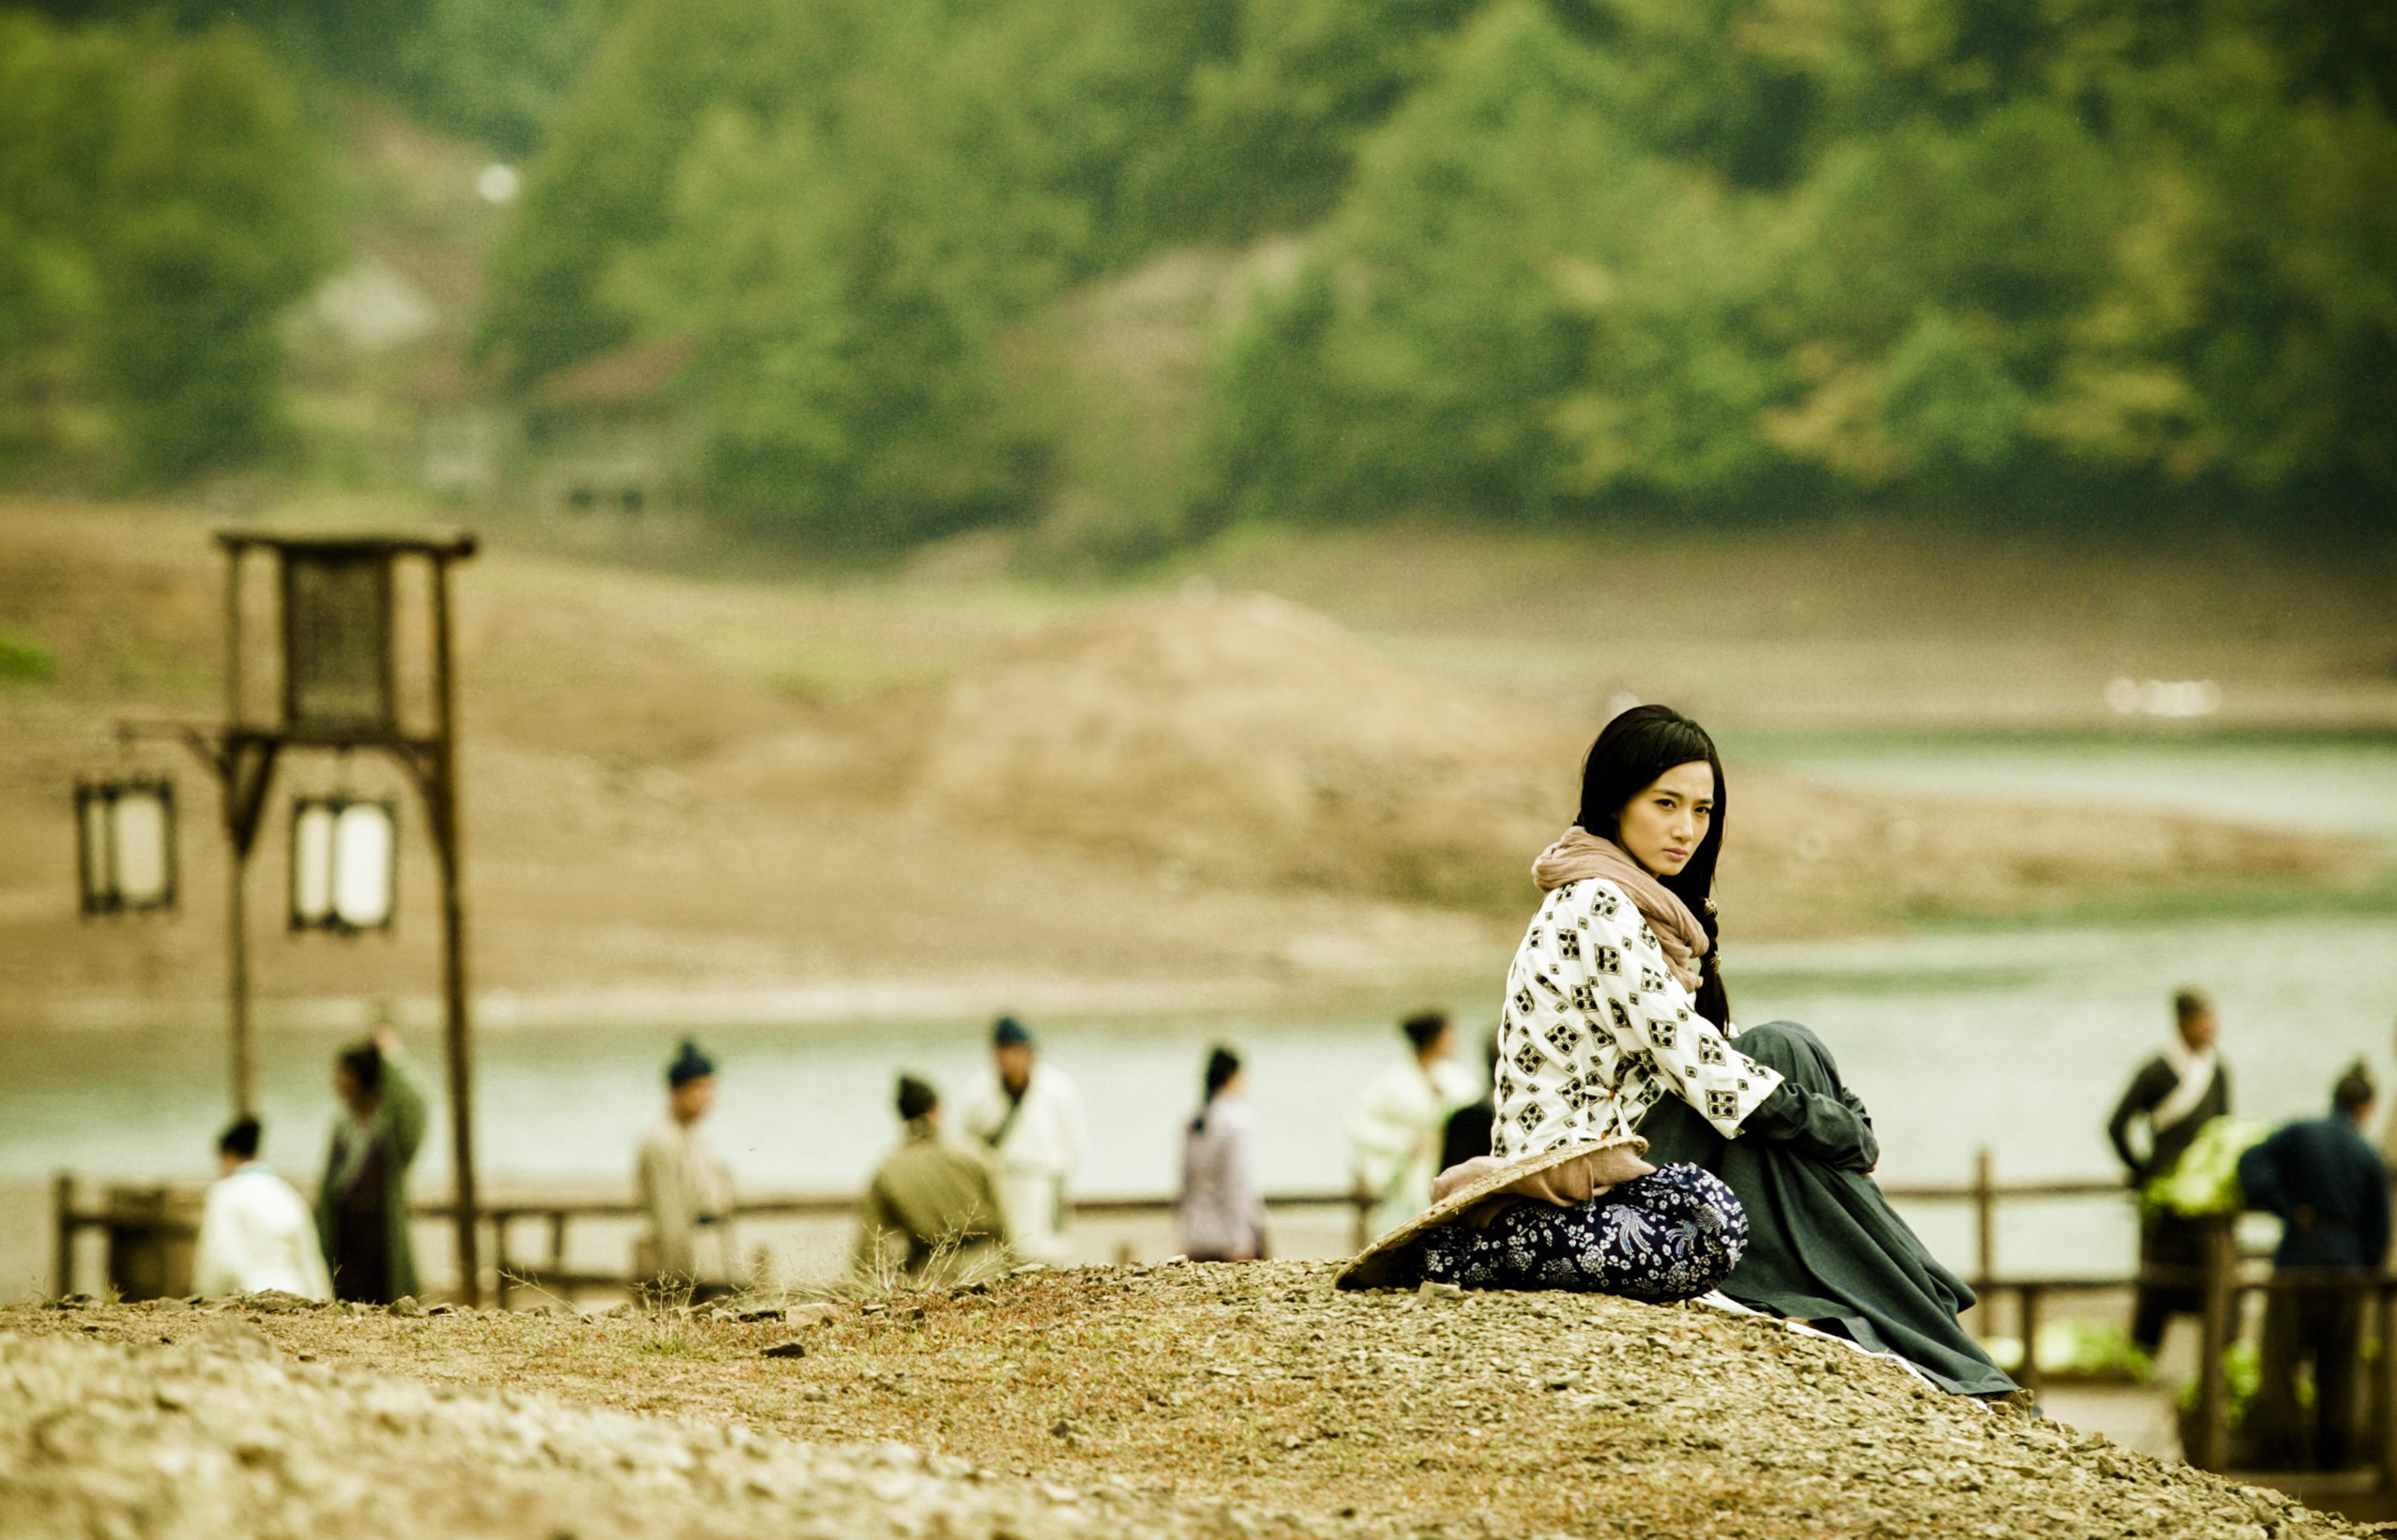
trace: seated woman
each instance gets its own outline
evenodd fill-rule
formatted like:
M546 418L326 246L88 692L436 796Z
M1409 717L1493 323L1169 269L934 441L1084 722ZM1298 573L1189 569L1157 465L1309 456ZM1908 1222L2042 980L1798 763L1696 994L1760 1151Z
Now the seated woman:
M1952 1393L1998 1396L2014 1388L1956 1322L1971 1291L1934 1261L1867 1178L1878 1156L1869 1119L1819 1040L1800 1025L1779 1023L1740 1033L1729 1025L1709 892L1722 840L1723 783L1715 747L1698 725L1661 706L1641 706L1620 715L1601 733L1585 762L1578 824L1539 858L1533 874L1549 895L1514 958L1502 1020L1493 1138L1494 1164L1511 1166L1569 1146L1615 1145L1641 1138L1662 1168L1575 1207L1517 1202L1488 1222L1434 1225L1418 1241L1422 1276L1480 1287L1590 1287L1644 1297L1689 1297L1717 1281L1730 1298L1900 1354ZM1622 1257L1661 1271L1671 1286L1651 1294L1620 1286Z

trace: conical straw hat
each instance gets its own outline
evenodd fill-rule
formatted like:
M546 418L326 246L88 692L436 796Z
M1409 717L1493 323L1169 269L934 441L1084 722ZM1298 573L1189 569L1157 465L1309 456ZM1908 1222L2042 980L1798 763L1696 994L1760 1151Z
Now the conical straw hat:
M1407 1251L1433 1229L1459 1220L1476 1206L1514 1193L1527 1201L1554 1201L1544 1194L1558 1187L1600 1193L1652 1168L1636 1158L1646 1147L1646 1140L1631 1135L1567 1145L1511 1161L1436 1200L1431 1207L1384 1234L1345 1264L1334 1280L1341 1289L1386 1288L1395 1280ZM1590 1168L1582 1183L1537 1181L1580 1164ZM1528 1185L1542 1189L1539 1195L1519 1192Z

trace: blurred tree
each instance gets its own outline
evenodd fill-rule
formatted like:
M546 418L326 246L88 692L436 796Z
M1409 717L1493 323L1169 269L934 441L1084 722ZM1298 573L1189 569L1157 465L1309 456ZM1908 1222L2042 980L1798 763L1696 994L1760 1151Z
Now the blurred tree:
M627 339L632 319L604 293L607 277L628 253L645 249L664 235L673 215L676 168L701 125L719 108L771 122L778 107L824 114L832 109L834 85L865 49L872 28L862 0L824 0L799 7L761 0L633 0L601 45L556 120L551 141L529 171L517 214L492 260L482 345L502 350L517 378L528 381Z
M1238 518L1368 518L1403 509L1515 519L1583 518L1619 506L1719 519L1839 501L2004 512L2011 505L2238 508L2256 518L2329 503L2385 513L2397 499L2391 123L2387 20L2324 0L630 0L560 113L494 269L485 335L527 380L633 336L690 335L703 343L690 381L712 495L766 526L889 541L1036 508L1054 433L1027 342L1044 305L1174 244L1306 232L1303 269L1237 318L1221 344L1188 515L1150 521L1190 534ZM436 0L423 46L440 53L535 54L483 0Z
M0 10L0 456L12 457L35 450L53 434L58 381L71 370L73 344L99 305L93 254L101 205L90 191L105 185L128 81L129 53L113 36L65 32L26 14Z
M281 314L326 265L328 177L284 80L250 35L229 25L187 38L129 38L102 27L63 32L21 15L0 13L0 371L22 404L9 425L23 446L44 436L40 409L83 378L109 410L135 471L162 479L254 457L267 442L281 370Z
M704 476L718 502L768 526L880 544L1024 512L1048 453L1009 329L1072 282L1135 260L1168 237L1176 189L1175 148L1191 70L1222 42L1205 8L1155 0L1018 0L1002 6L948 0L794 9L759 0L711 0L710 25L695 28L688 8L636 8L613 36L533 174L522 215L499 258L486 335L527 379L640 332L695 335L705 342L692 380L705 423Z
M1476 8L1478 0L1242 0L1220 7L1207 36L1222 35L1225 44L1197 60L1190 81L1191 112L1183 139L1169 151L1174 197L1162 206L1172 227L1194 235L1234 239L1311 224L1332 209L1352 174L1359 143L1431 70L1437 45Z
M262 52L241 33L229 28L209 32L145 63L126 104L96 250L101 302L92 342L95 374L120 416L137 469L162 479L255 457L268 440L281 362L280 315L326 267L330 253L326 220L327 181L316 144L302 131L293 98Z
M391 87L398 82L401 53L421 24L429 0L10 0L14 4L71 24L121 23L136 31L156 23L191 35L232 24L265 38L278 59L308 68L324 68L348 80Z
M1223 518L1283 507L1294 517L1354 517L1410 507L1468 509L1497 517L1551 517L1603 494L1744 496L1773 454L1753 418L1789 390L1779 362L1754 328L1767 250L1753 208L1711 181L1694 181L1625 130L1632 87L1610 54L1579 42L1534 0L1506 0L1466 28L1440 70L1375 137L1314 274L1264 312L1231 351L1209 458Z
M2325 503L2384 521L2397 497L2396 156L2389 113L2361 81L2325 73L2323 37L2375 47L2373 24L2333 23L2295 0L1510 0L1438 48L1408 98L1366 142L1309 274L1227 341L1200 502L1221 517L1354 517L1416 506L1537 518L1585 506L1672 506L1718 518L1834 495L2000 510L2025 496L2071 506L2075 485L2119 503L2124 491L2321 520Z
M804 120L770 132L728 110L713 114L687 163L675 234L628 270L620 288L652 325L699 340L693 385L708 408L701 470L715 506L760 530L855 547L901 544L1020 514L1038 476L1039 448L1018 395L1002 377L996 299L967 237L983 226L973 185L925 174L922 165L857 163L909 138L900 134L842 154ZM893 96L882 109L904 116L914 103ZM926 199L951 201L936 211L914 205Z
M2290 109L2275 87L2286 80L2264 56L2239 49L2213 53L2165 83L2162 139L2192 197L2177 226L2173 265L2187 296L2182 325L2150 340L2145 355L2179 370L2195 391L2203 445L2229 484L2247 495L2386 531L2397 496L2397 126L2374 104L2310 101Z
M410 95L435 126L481 141L505 157L520 159L537 151L600 37L611 7L607 0L430 0L421 23L406 40L399 63Z

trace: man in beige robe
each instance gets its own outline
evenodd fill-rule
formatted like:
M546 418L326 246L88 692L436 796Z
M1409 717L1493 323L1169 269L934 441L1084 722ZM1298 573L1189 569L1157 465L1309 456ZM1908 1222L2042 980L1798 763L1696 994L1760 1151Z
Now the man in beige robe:
M666 1114L643 1137L636 1160L636 1193L648 1225L636 1248L635 1272L647 1288L662 1294L688 1291L693 1301L728 1293L734 1287L734 1251L729 1229L733 1197L730 1172L698 1127L715 1099L714 1064L687 1039L667 1070L669 1095Z

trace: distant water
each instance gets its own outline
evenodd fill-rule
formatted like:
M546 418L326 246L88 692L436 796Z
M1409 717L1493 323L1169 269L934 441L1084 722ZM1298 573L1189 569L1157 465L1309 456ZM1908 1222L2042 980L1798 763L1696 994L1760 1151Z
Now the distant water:
M2340 1065L2361 1053L2395 1086L2389 1030L2397 1009L2397 921L2379 917L2304 917L1937 935L1876 943L1747 948L1737 994L1742 1019L1798 1018L1822 1030L1875 1114L1889 1182L1963 1180L1978 1147L1994 1149L2001 1177L2099 1175L2113 1170L2101 1125L2123 1080L2167 1029L2169 991L2197 982L2218 997L2240 1110L2274 1119L2313 1112ZM1356 1089L1399 1050L1389 1020L1358 1013L1056 1019L1038 1023L1050 1060L1079 1080L1090 1113L1090 1149L1081 1186L1089 1193L1163 1194L1176 1178L1178 1139L1208 1044L1225 1038L1247 1053L1267 1179L1278 1189L1343 1185L1343 1121ZM97 1178L201 1174L223 1109L221 1044L213 1034L83 1030L0 1034L0 1181L40 1178L62 1167ZM893 1138L887 1102L893 1071L906 1066L959 1090L981 1063L982 1022L777 1029L745 1025L699 1034L723 1067L715 1137L751 1189L852 1189ZM490 1185L623 1185L631 1140L659 1110L658 1077L674 1043L665 1031L514 1029L482 1035L478 1079L480 1157ZM291 1032L265 1041L268 1154L289 1171L314 1169L329 1110L325 1071L339 1037ZM2082 1205L2010 1221L2001 1249L2010 1267L2108 1272L2128 1232L2107 1205ZM1961 1262L1962 1216L1924 1213L1925 1236ZM421 1168L425 1191L446 1181L447 1134L437 1125ZM1477 1035L1495 1014L1496 980L1484 998L1455 1001ZM438 1072L435 1043L412 1044L420 1070Z
M1919 791L2001 796L2027 801L2155 807L2249 823L2346 835L2397 848L2397 736L2383 734L2300 737L2191 736L2167 730L2103 735L1766 738L1729 747L1736 760L1768 764L1812 777Z
M1884 941L1737 947L1731 981L1740 1020L1796 1018L1820 1030L1875 1113L1890 1183L1963 1181L1980 1146L1994 1150L2000 1177L2103 1176L2115 1169L2101 1125L2124 1080L2168 1031L2170 992L2194 983L2220 1002L2239 1111L2271 1119L2314 1113L2341 1065L2360 1053L2397 1096L2397 915L2187 919L2141 925L1946 931ZM1207 1046L1228 1039L1247 1054L1268 1185L1282 1190L1344 1185L1343 1124L1356 1089L1400 1051L1390 1012L1379 1005L1310 1011L1167 1014L1038 1020L1049 1060L1081 1082L1091 1128L1081 1189L1099 1195L1168 1192ZM1783 756L1799 767L1951 788L2151 799L2317 828L2359 827L2397 843L2397 743L2192 746L1995 745L1830 746ZM853 1189L892 1140L891 1075L907 1067L959 1092L982 1062L983 1021L732 1027L698 1034L723 1066L715 1136L749 1189ZM38 1180L62 1168L97 1179L204 1175L224 1108L222 1039L211 1032L0 1030L0 1184ZM515 1028L485 1032L478 1046L478 1140L486 1186L626 1187L631 1141L660 1110L660 1073L675 1044L666 1030ZM263 1041L268 1155L289 1172L312 1172L322 1155L335 1034L286 1031ZM2001 1234L2001 1260L2010 1269L2116 1273L2128 1261L2128 1217L2114 1204L2014 1210ZM1963 1213L1924 1209L1915 1217L1937 1251L1967 1264ZM1499 978L1449 1003L1476 1040L1495 1017ZM420 1170L420 1191L446 1185L447 1133L436 1125ZM438 1077L437 1045L427 1034L410 1041L420 1073Z

